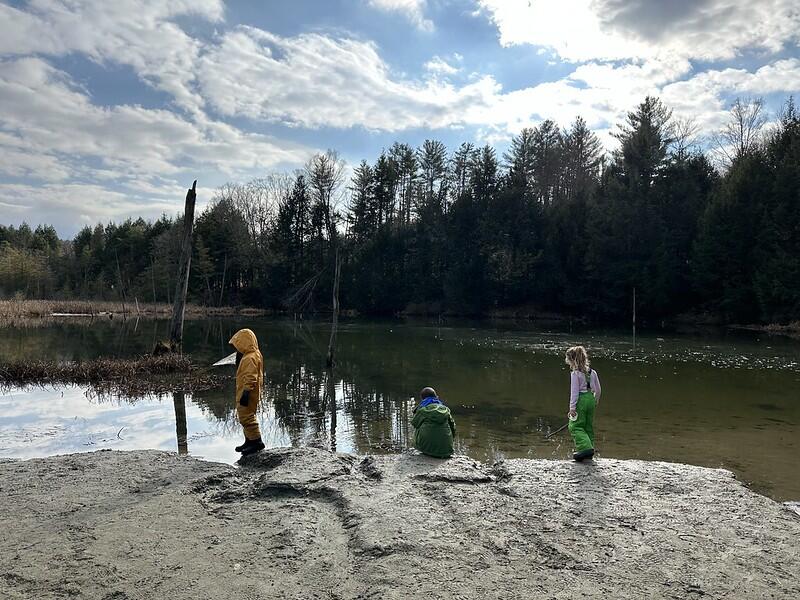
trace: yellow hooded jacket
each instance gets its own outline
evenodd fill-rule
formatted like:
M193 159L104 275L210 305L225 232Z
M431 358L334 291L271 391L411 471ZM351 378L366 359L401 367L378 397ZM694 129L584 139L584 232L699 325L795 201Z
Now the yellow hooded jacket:
M236 372L236 405L238 417L245 431L245 436L249 439L256 439L260 437L260 432L255 414L259 403L263 384L263 358L258 346L257 338L251 329L240 329L231 339L229 343L239 352L243 355ZM239 402L244 390L249 390L249 401L248 406L241 406Z

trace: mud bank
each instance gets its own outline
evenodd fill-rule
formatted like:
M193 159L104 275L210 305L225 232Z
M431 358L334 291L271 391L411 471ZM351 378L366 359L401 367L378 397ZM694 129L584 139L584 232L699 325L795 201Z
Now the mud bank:
M89 453L25 461L0 461L0 598L9 599L81 597L91 599L323 598L619 598L800 598L800 517L780 504L747 490L727 471L656 462L598 460L593 466L546 460L510 460L490 467L462 457L443 462L414 455L358 457L310 449L283 449L251 457L239 468L154 451Z
M202 391L219 386L226 376L232 375L223 371L211 373L208 367L202 368L197 366L186 356L175 354L165 354L158 356L145 355L133 358L101 358L85 361L63 361L23 360L4 363L0 361L0 390L11 387L87 385L97 394L135 398L159 394Z

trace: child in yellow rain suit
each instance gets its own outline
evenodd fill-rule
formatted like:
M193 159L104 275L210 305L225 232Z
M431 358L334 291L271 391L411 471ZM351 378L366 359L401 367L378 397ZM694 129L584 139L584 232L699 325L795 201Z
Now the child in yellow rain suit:
M263 358L259 350L257 339L253 331L249 329L242 329L235 333L229 342L235 349L237 353L236 360L237 367L236 378L236 406L238 419L244 430L245 440L243 444L234 449L245 455L253 454L265 448L261 435L258 420L256 414L261 395L263 383Z

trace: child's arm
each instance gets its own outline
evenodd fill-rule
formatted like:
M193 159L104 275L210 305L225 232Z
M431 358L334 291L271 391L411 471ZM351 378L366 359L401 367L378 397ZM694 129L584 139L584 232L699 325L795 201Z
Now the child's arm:
M597 372L593 370L592 373L592 391L594 392L596 403L599 404L599 400L601 395L601 386Z
M569 409L571 414L575 414L579 393L579 375L578 371L572 371L570 375L570 398Z
M243 385L243 391L242 398L236 399L244 406L248 406L250 393L258 388L258 362L252 354L248 354L242 358L236 374L241 376Z

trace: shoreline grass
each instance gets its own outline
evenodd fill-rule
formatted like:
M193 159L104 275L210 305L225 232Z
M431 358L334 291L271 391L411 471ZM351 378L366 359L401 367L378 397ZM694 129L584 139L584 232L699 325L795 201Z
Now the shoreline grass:
M208 368L197 368L188 357L176 354L167 354L159 356L144 355L136 358L122 359L103 358L84 361L14 361L0 364L0 388L54 385L58 386L87 385L96 393L133 397L140 397L175 392L193 392L217 387L225 379L220 373L210 373Z
M62 300L0 300L0 325L17 324L34 321L71 320L84 319L90 321L95 319L132 318L170 318L172 314L172 305L164 303L136 303L112 301ZM246 307L233 307L229 306L215 307L187 304L185 311L185 318L229 317L241 315L254 316L263 316L271 314L268 310Z

